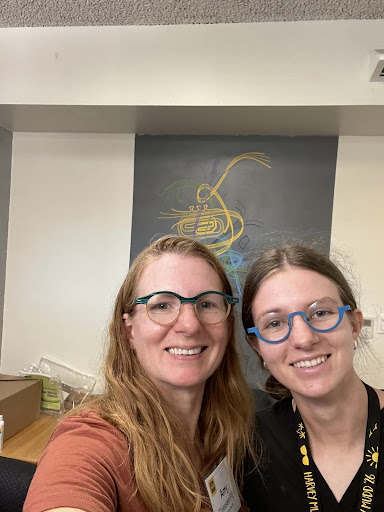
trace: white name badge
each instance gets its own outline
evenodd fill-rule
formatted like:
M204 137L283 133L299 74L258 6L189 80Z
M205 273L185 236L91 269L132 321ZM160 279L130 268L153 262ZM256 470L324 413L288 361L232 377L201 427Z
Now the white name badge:
M232 474L228 467L226 456L208 477L205 482L214 512L237 512L241 509L241 504L236 485Z

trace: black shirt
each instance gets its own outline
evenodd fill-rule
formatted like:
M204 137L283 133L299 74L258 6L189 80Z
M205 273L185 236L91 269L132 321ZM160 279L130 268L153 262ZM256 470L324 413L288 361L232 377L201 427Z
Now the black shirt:
M277 402L272 406L257 413L257 425L259 434L262 440L262 462L258 469L252 471L250 463L246 465L244 484L244 498L252 512L304 512L308 510L308 504L303 476L302 465L299 457L295 422L291 403L291 399L286 398ZM314 473L319 496L323 512L355 512L359 501L360 491L361 468L359 469L339 504L318 469L314 464ZM373 512L384 512L384 410L382 408L380 418L381 425L378 469L375 500ZM335 464L343 456L342 452L336 452L334 456Z

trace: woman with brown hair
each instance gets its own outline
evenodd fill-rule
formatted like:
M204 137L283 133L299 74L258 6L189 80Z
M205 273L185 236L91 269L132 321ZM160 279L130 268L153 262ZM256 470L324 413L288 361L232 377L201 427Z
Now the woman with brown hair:
M218 510L216 503L219 497L235 512L241 507L237 494L241 490L243 457L250 444L253 419L252 398L242 374L235 345L233 305L239 301L232 296L230 284L219 261L204 245L186 237L166 236L154 242L135 259L117 296L109 334L109 345L105 366L105 392L92 403L78 409L61 422L41 458L24 507L24 512L61 511L111 512L194 512ZM225 458L229 470L222 473L229 478L225 486L220 484L220 477L211 471ZM204 479L209 490L204 489Z
M244 496L252 511L284 512L289 511L320 511L327 512L384 511L384 466L380 452L384 450L384 391L373 389L360 380L353 366L353 360L362 326L363 318L350 286L341 271L327 256L301 245L286 245L262 254L252 265L244 287L242 318L249 342L270 374L266 383L266 391L278 400L274 405L258 413L258 431L264 443L264 461L257 472L251 466L245 479Z

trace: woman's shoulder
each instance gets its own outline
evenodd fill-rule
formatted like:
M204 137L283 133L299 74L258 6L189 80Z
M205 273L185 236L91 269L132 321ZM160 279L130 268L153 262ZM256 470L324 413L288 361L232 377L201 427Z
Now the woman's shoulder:
M277 401L271 405L263 409L259 410L256 414L257 420L263 423L267 423L281 418L293 416L292 403L292 398L284 398Z
M380 408L382 412L384 409L384 390L379 389L375 389L376 392L378 396L380 404Z
M294 414L292 408L292 399L288 398L284 398L275 402L274 404L256 413L256 419L257 431L260 437L263 441L278 446L281 442L285 442L295 436Z
M66 446L73 451L75 447L81 451L92 449L98 449L105 453L107 450L116 452L116 450L127 450L127 445L126 438L119 430L106 420L101 417L96 410L90 409L86 409L75 413L71 413L62 419L56 428L49 442L48 446L53 444L57 446L59 445Z
M108 431L113 432L119 432L117 428L107 421L100 416L96 409L84 409L77 412L74 412L67 415L60 421L56 430L60 428L62 430L90 429L95 429L94 428Z
M384 391L382 390L375 390L377 391L381 391L381 393L378 393L380 404L380 421L382 429L381 432L381 437L384 438Z
M52 436L39 461L37 469L28 494L25 510L43 510L41 501L46 510L53 509L64 506L82 510L116 510L117 498L117 491L128 503L135 491L132 485L132 472L129 448L125 438L121 432L93 410L84 410L67 415L59 424Z
M109 468L109 473L114 474L120 472L115 468L120 468L124 473L130 465L129 448L126 438L119 430L104 419L94 410L85 410L67 416L61 421L52 435L38 463L38 468L45 468L46 473L58 467L66 468L75 466L94 469L99 467Z
M97 409L89 408L67 414L60 422L58 426L63 428L68 429L78 428L82 426L87 427L98 428L110 430L118 430L106 420L101 417L97 411Z

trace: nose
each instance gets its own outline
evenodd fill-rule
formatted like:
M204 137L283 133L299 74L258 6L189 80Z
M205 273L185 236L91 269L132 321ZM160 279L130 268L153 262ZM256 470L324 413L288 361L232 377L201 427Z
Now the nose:
M300 314L295 314L291 319L291 331L288 339L293 347L305 350L311 349L314 344L318 342L318 333L315 331L313 331Z
M184 332L189 334L193 334L201 328L201 324L196 314L193 304L187 303L181 304L180 314L175 324L176 331L180 332Z

